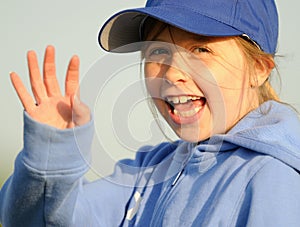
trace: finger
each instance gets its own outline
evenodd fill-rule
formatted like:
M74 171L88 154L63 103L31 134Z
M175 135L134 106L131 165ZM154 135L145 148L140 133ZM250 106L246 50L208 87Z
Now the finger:
M16 73L12 72L10 75L11 81L16 92L25 110L29 113L37 106L35 106L35 102L34 100L22 82L20 78Z
M36 100L37 103L41 103L41 100L45 99L47 96L46 90L42 79L40 73L38 65L37 57L34 51L29 51L27 54L27 58L29 70L30 79L32 91Z
M72 109L72 122L73 122L75 126L80 126L85 124L89 122L90 120L90 111L88 107L82 102L80 100L76 95L72 95L70 98Z
M60 96L61 94L59 84L57 80L56 74L55 57L55 50L53 46L48 46L46 49L44 59L43 76L44 74L44 83L48 96Z
M66 96L70 96L76 93L79 98L79 89L78 91L79 85L79 59L76 55L72 57L68 66L68 67L65 84L65 94Z

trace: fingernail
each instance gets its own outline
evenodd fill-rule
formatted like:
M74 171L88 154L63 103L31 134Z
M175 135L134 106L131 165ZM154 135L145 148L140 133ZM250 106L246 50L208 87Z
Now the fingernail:
M16 73L12 71L10 71L9 74L10 77L14 76L12 75Z

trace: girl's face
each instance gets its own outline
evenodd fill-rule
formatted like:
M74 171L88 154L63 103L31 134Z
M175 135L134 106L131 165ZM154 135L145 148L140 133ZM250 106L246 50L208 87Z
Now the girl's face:
M258 106L258 101L255 89L251 89L250 82L250 77L245 56L234 38L230 37L225 38L207 37L197 35L172 27L170 29L166 28L152 39L146 47L143 53L145 60L145 75L147 88L158 110L178 136L184 140L192 142L197 142L207 139L217 133L225 133L231 128L247 113Z

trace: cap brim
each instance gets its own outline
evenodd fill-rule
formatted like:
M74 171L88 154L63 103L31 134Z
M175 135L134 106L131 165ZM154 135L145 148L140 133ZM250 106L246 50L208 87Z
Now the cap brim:
M180 9L173 7L147 7L145 8L141 8L125 10L118 13L109 18L102 27L99 33L98 40L101 47L105 50L111 52L131 52L140 50L140 46L138 44L140 41L140 26L145 17L148 16L152 17L171 25L192 33L208 36L232 36L241 35L244 33L226 24L218 21L214 19L193 11L185 9ZM137 43L137 45L129 45L131 48L125 48L127 44Z

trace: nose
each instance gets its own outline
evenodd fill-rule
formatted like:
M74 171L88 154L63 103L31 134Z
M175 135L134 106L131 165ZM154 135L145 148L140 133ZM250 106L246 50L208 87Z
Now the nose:
M186 74L176 67L172 66L169 66L165 73L164 79L165 79L167 83L172 84L184 83L187 82L188 78Z
M188 81L189 79L189 77L187 71L186 73L184 69L186 66L185 62L184 64L184 59L182 59L182 55L179 59L178 56L173 56L172 60L170 63L167 67L167 68L164 75L164 79L165 79L167 83L173 84L184 83Z

